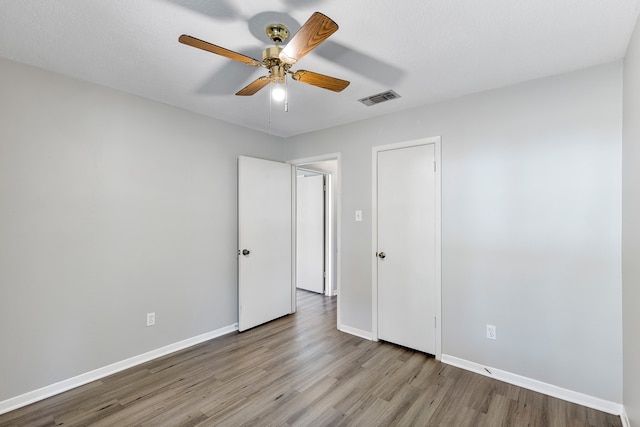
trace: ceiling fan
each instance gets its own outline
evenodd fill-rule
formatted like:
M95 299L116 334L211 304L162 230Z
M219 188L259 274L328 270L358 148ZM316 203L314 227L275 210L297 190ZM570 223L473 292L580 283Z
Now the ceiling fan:
M321 13L315 12L292 38L284 48L279 45L289 37L289 31L283 24L272 24L267 26L266 33L276 46L264 48L261 61L250 57L187 35L181 35L178 41L184 44L217 54L225 57L251 66L264 67L269 70L269 75L260 77L236 93L239 96L248 96L253 95L270 83L281 84L285 82L286 75L290 74L294 80L336 92L344 90L351 82L305 70L294 71L290 68L313 49L319 45L339 28L335 22Z

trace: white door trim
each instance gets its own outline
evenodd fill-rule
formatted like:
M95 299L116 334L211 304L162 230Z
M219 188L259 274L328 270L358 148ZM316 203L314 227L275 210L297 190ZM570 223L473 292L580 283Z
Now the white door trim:
M334 266L336 273L336 283L337 295L341 295L341 191L340 187L342 179L342 167L341 154L340 152L290 160L287 162L295 166L311 163L333 160L337 160L337 165L338 175L340 178L338 182L332 178L332 190L335 194L336 202L336 221L335 225L336 229L336 241L334 242L336 249L336 261ZM341 299L337 298L337 328L342 331L341 314Z
M436 341L435 345L436 351L435 358L441 361L442 353L441 345L442 341L441 310L442 291L441 268L441 224L442 220L441 213L441 136L420 139L372 147L372 242L371 254L372 290L372 336L374 341L378 341L378 294L377 271L377 260L376 256L378 235L377 224L377 157L379 152L422 145L434 144L435 153L435 198L436 212L435 216L436 224L435 236L436 242L436 270L435 274L436 288L436 326Z
M325 208L324 212L325 246L325 250L324 254L325 260L325 295L330 297L334 296L333 269L334 271L333 250L336 246L336 242L333 241L333 235L332 230L334 229L333 208L333 190L334 180L331 174L324 174L324 183L325 187L324 198Z
M297 174L296 167L292 165L291 168L291 216L292 220L291 229L291 245L292 249L291 260L291 313L297 312L297 299L296 295L297 285L297 210L296 206L297 204Z

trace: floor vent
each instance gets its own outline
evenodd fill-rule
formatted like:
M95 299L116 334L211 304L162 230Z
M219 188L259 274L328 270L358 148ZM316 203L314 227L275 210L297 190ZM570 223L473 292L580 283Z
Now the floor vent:
M397 93L391 90L385 92L374 95L360 99L358 101L362 103L367 106L371 106L377 104L395 99L401 97Z

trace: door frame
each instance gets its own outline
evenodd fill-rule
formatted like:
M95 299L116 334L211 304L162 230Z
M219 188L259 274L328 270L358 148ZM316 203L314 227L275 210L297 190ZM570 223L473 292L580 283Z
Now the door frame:
M441 343L442 339L442 329L441 302L442 298L441 263L441 224L442 220L441 207L441 136L426 138L372 147L372 233L371 248L372 260L371 268L372 276L372 335L373 341L378 341L378 291L377 268L377 256L376 258L378 236L377 217L377 160L378 152L424 145L434 145L435 155L435 228L436 252L435 290L436 300L435 315L436 359L441 361L442 353Z
M341 199L341 191L340 187L341 181L341 177L337 180L329 174L331 187L330 191L335 195L336 222L332 225L336 228L336 238L334 242L336 254L336 259L335 264L331 267L335 270L336 276L336 291L335 295L340 295L341 289ZM342 167L341 155L340 152L290 160L286 161L296 168L301 165L326 161L336 161L338 178L342 175L341 167ZM339 297L337 300L337 328L341 330L341 302ZM294 293L296 288L294 282Z

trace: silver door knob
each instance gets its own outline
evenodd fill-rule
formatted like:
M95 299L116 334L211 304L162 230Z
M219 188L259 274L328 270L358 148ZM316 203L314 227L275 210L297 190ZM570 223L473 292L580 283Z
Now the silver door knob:
M242 255L246 256L250 254L250 251L247 249L243 249L242 251Z
M378 255L379 258L384 259L386 256L384 252L379 252Z

